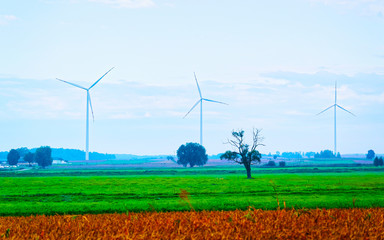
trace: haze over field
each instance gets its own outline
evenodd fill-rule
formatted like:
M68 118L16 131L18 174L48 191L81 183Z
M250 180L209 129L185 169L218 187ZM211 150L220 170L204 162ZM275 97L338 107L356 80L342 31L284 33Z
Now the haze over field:
M95 122L90 124L90 151L144 155L157 154L174 154L178 147L186 142L199 142L199 109L195 109L186 119L182 118L199 97L193 74L195 70L204 97L228 103L229 106L205 103L203 124L204 142L208 154L222 153L231 147L223 144L230 136L232 129L243 128L250 138L252 127L262 128L266 146L259 149L263 153L279 151L317 151L333 148L333 112L329 111L319 116L314 115L334 103L334 81L338 81L338 104L357 115L357 118L338 110L338 150L342 153L366 153L369 148L378 153L384 153L384 33L384 1L342 0L243 1L109 0L31 0L27 1L2 1L0 5L0 152L24 146L30 148L48 145L54 148L84 149L86 93L54 79L59 78L88 87L112 67L116 67L93 88L91 93Z

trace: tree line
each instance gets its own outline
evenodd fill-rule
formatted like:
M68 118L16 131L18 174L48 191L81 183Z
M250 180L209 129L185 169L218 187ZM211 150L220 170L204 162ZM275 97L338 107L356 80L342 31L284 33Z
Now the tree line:
M51 152L53 160L54 159L68 161L85 159L85 152L81 150L75 149L52 148L51 148ZM94 152L90 152L90 159L93 160L111 160L116 159L116 155L112 154ZM33 148L29 149L25 147L15 149L20 153L21 159L28 152L34 153L37 149L38 148ZM0 159L6 159L9 152L0 152Z
M7 163L10 165L17 165L20 158L23 158L24 161L29 163L29 167L34 162L38 164L38 166L44 168L48 166L52 165L53 160L51 156L51 152L52 152L51 148L48 146L43 146L41 147L36 149L35 153L30 152L27 148L13 149L10 150L7 156Z

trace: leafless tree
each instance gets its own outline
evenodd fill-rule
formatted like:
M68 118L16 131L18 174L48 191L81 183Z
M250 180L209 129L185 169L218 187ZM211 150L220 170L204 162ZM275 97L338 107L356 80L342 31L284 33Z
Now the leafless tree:
M228 140L227 143L231 145L235 150L233 151L227 151L219 157L222 161L223 159L227 160L232 161L243 165L246 169L248 179L251 179L251 165L256 163L260 163L261 155L258 150L255 149L260 146L264 146L262 142L264 138L261 135L261 129L253 129L253 141L252 146L244 143L244 130L232 131L232 137L235 139Z

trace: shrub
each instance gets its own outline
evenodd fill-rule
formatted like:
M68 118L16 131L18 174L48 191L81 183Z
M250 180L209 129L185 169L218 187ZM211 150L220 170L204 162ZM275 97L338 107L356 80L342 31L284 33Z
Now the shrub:
M286 166L286 162L284 161L280 161L279 163L279 167L285 167Z

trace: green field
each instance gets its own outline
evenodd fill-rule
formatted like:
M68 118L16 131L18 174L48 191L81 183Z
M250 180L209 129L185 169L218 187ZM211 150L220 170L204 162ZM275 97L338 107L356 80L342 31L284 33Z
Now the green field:
M192 207L196 210L224 210L245 209L250 206L262 209L277 209L277 197L282 208L285 203L288 208L336 208L363 207L384 207L384 172L382 168L367 167L341 168L288 168L282 169L276 168L266 169L258 168L253 171L253 179L248 181L245 177L244 169L240 167L168 169L98 170L31 170L19 172L11 171L0 172L0 215L63 214L96 213L138 211L163 211L188 210ZM178 197L182 188L189 193L190 204Z

